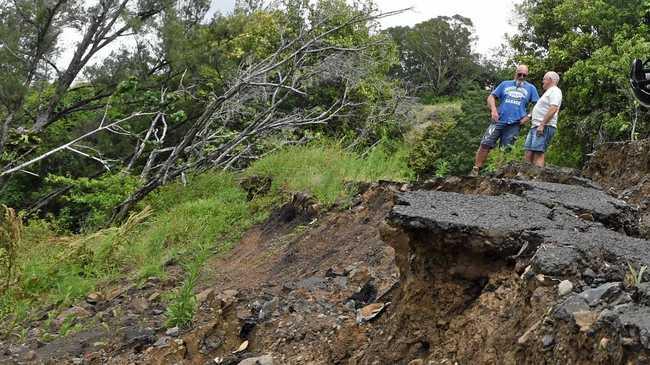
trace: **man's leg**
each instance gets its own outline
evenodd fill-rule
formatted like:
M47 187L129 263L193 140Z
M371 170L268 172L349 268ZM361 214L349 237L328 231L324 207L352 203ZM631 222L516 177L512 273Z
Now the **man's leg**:
M481 145L480 145L476 153L475 158L475 162L474 166L478 167L480 169L484 164L488 156L491 149L489 146Z
M545 163L545 159L544 152L535 152L533 155L533 161L534 165L540 167L544 167Z
M535 163L534 162L533 159L534 155L533 151L527 150L525 152L525 161L531 164Z
M524 145L525 155L524 157L526 162L533 164L533 160L534 152L530 149L532 149L532 144L534 136L532 132L533 129L531 128L528 133L525 140Z
M470 176L478 176L479 173L489 154L490 150L496 146L496 142L501 136L501 132L503 128L503 125L499 123L491 123L486 130L482 138L481 143L475 155L475 163L473 168L471 172L470 171Z
M541 167L545 167L545 152L549 146L556 132L556 128L552 126L549 126L545 128L543 136L537 136L537 145L534 149L535 151L533 155L533 162L535 166Z

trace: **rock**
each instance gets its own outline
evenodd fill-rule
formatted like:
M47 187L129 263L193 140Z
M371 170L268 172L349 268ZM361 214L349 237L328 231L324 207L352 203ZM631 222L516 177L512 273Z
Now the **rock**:
M646 305L646 306L650 306L650 282L645 282L638 284L636 287L637 291L635 296L640 303Z
M258 318L262 321L267 319L271 317L271 315L278 307L279 301L279 297L275 297L269 301L265 302L262 306L261 310L259 311Z
M309 277L302 280L297 283L297 288L305 289L310 291L321 290L326 288L326 283L324 278L313 276Z
M255 328L257 324L254 320L248 319L243 323L239 333L239 337L244 339L249 337L254 328Z
M154 303L160 300L160 294L159 292L155 292L151 294L147 299L150 303Z
M149 310L149 303L146 298L140 297L134 297L136 298L132 298L130 303L132 307L135 311L139 313L144 313L148 308Z
M240 345L234 352L233 350L233 354L237 354L243 352L247 349L249 342L248 340L244 340Z
M217 297L221 305L221 308L224 309L228 307L233 304L236 300L238 295L238 291L237 290L229 289L231 290L226 290L219 294Z
M86 318L92 316L91 312L81 307L77 306L74 306L63 312L63 315L65 315L65 317L71 316L72 315L78 318Z
M347 276L348 272L344 271L346 270L342 270L332 267L330 267L325 273L325 277L332 278L340 277L343 276Z
M274 360L272 356L270 355L263 355L263 356L248 358L241 361L238 365L272 365L274 364Z
M81 365L83 362L83 358L72 358L72 363L75 365Z
M371 320L375 318L383 311L385 307L385 303L374 303L366 306L362 308L357 311L356 321L360 324Z
M362 304L370 303L376 300L377 296L377 290L374 285L372 279L363 285L360 289L351 296L348 300L353 300L357 303L364 303Z
M123 286L115 288L109 292L106 298L107 301L111 301L123 295L133 288L135 287L132 285L126 285L128 286Z
M355 287L360 290L373 279L367 267L362 265L361 267L356 268L351 271L348 276L349 278L348 282L350 286Z
M179 329L176 325L176 327L169 328L165 333L165 335L169 336L174 337L178 336L179 332Z
M27 361L33 361L36 359L37 355L35 351L31 350L27 352L26 352L24 356L24 359Z
M543 286L552 286L553 284L553 280L549 278L542 274L538 274L534 276L536 277L535 278L538 283Z
M36 327L29 330L27 334L28 338L33 338L31 339L37 338L41 335L42 331L40 328Z
M202 291L198 294L196 296L197 303L200 305L214 297L214 290L213 288L209 288Z
M620 295L622 290L621 288L622 284L619 282L613 282L611 283L607 283L592 289L588 289L580 293L579 296L585 300L590 307L596 306L602 302L609 302L615 299Z
M583 280L588 284L591 284L596 277L596 273L590 268L588 268L583 271L582 276Z
M52 323L54 330L58 330L63 324L66 319L70 318L81 319L90 317L92 314L87 310L81 307L77 306L73 306L60 314Z
M558 286L558 293L560 296L564 296L570 293L573 289L573 285L571 281L567 280L562 280Z
M171 338L167 336L162 336L152 345L157 348L164 347L168 346L170 342Z
M576 323L580 328L580 332L588 332L596 321L598 319L599 313L590 311L579 311L574 313L573 312L574 319Z
M103 295L99 292L95 292L88 294L86 298L86 302L93 305L97 304L99 301L103 300Z
M524 270L520 277L521 280L528 280L534 276L534 272L532 271L532 267L529 265L527 265Z
M553 345L554 343L554 337L551 335L547 334L542 337L542 343L544 348L547 348Z
M422 359L413 359L415 360L411 360L408 364L409 365L424 365L424 360Z
M348 278L344 276L339 276L334 278L333 279L333 283L339 287L343 290L346 290L348 287Z

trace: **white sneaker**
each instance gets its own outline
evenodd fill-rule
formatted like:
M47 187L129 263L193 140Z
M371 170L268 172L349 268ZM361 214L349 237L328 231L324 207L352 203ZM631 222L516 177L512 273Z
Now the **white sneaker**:
M476 177L479 176L480 168L476 166L474 166L468 176L472 177Z

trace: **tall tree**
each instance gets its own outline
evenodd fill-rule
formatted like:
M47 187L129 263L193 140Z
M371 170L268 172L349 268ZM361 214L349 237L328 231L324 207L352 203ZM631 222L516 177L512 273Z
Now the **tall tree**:
M2 125L0 129L0 157L3 154L10 129L16 127L39 132L64 115L59 108L62 100L79 74L98 52L121 37L132 34L142 27L143 22L162 11L164 3L158 0L144 2L132 0L101 0L93 5L87 6L82 1L72 0L16 0L0 4L0 56L1 64L0 69L7 77L2 79L2 89L8 91L0 95L0 102L4 108ZM77 30L81 35L81 39L76 45L69 63L61 70L55 65L54 58L59 50L57 46L65 28ZM36 90L40 95L39 102L31 106L34 110L25 110L24 106L27 93L37 82L43 86ZM109 95L101 93L77 102L81 105Z
M436 96L443 95L458 94L458 84L464 79L469 79L476 69L477 55L472 53L472 43L474 42L473 25L470 19L457 15L451 17L441 16L417 24L413 27L398 27L390 28L386 31L392 36L398 46L400 57L400 63L395 70L395 75L399 78L405 80L416 94L429 93Z

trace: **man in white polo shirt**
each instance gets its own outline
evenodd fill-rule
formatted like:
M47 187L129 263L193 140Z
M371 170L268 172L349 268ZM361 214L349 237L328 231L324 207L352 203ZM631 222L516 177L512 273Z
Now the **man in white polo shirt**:
M545 74L543 81L543 85L544 93L534 107L532 112L529 116L532 120L532 126L528 134L524 145L526 161L540 167L544 167L545 160L544 155L556 131L557 126L558 114L562 100L562 93L557 85L559 81L559 76L556 72L550 71Z

